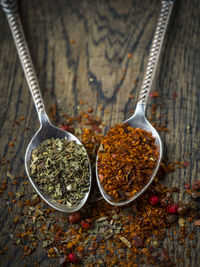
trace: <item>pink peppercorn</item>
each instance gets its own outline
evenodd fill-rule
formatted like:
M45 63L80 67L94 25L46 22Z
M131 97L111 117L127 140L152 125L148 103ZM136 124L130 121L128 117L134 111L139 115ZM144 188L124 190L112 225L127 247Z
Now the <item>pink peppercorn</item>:
M167 212L171 214L177 214L178 205L176 204L171 204L167 206Z
M75 253L71 252L68 256L68 260L73 263L75 264L80 262L80 259Z
M157 205L159 201L159 198L156 196L151 196L149 199L149 203L153 206Z

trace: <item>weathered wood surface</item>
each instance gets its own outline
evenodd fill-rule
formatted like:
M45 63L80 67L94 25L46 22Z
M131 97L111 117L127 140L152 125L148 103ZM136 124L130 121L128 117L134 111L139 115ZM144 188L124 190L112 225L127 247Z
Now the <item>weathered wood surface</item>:
M77 108L80 100L89 103L81 108L87 111L89 107L94 109L94 113L103 119L108 127L128 117L135 106L147 60L149 50L160 8L160 1L156 0L130 1L66 1L62 0L34 1L27 1L23 0L20 4L20 11L25 33L41 88L47 112L54 102L68 114L75 116L79 113ZM188 168L177 170L164 181L167 185L183 188L185 182L190 182L199 178L200 108L200 51L199 47L200 39L200 1L180 0L176 4L165 41L154 83L153 90L159 92L159 98L149 100L147 112L147 117L151 117L151 104L158 104L157 115L153 117L153 122L166 124L170 131L161 135L164 145L165 155L171 160L189 160ZM24 172L24 153L30 139L39 127L38 120L35 109L16 51L5 16L0 9L0 88L1 92L0 101L0 148L1 158L5 158L10 160L9 166L13 175L18 176ZM33 266L33 261L38 261L41 266L58 266L53 261L48 259L43 249L39 249L25 260L21 259L22 251L13 245L9 232L15 228L12 221L18 211L16 205L9 214L4 198L0 198L0 238L1 250L4 245L9 247L8 256L0 256L0 266L24 266L24 262L29 266ZM196 249L191 248L191 243L186 242L185 248L175 241L165 240L166 246L174 250L174 260L178 266L199 266L199 260L200 238L199 229L194 227ZM16 187L8 184L9 190L14 193L20 189L21 184ZM6 176L7 167L1 166L1 180ZM178 194L179 200L190 200L183 194ZM186 256L188 248L192 250L190 257ZM101 111L97 108L100 104L104 107ZM9 147L9 142L13 142L15 146ZM12 123L19 120L20 126ZM163 114L162 119L157 118L159 114ZM132 58L128 58L128 53L132 53ZM134 95L135 99L129 98L130 94ZM29 131L23 131L27 126ZM75 39L75 43L69 41ZM25 117L24 121L19 119ZM172 96L176 93L177 97Z

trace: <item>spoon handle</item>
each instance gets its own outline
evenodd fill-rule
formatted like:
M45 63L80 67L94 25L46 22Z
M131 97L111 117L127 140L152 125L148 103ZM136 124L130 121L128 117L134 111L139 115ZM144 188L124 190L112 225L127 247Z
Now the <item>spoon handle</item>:
M44 105L37 80L36 76L32 62L27 44L25 38L23 30L18 12L18 8L17 1L15 0L0 0L0 2L7 17L12 34L17 50L23 69L33 98L40 121L41 119L41 114L45 114L45 109Z
M174 1L172 0L165 0L161 1L162 6L159 18L157 23L156 30L154 35L150 52L147 65L145 76L144 76L139 96L138 100L138 104L143 104L144 106L144 111L145 111L148 98L149 94L155 74L163 42L169 20L172 10Z

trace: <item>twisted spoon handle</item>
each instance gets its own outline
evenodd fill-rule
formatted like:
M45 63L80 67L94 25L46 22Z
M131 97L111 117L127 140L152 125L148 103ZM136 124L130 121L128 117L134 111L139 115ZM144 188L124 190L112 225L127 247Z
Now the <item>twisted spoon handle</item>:
M144 111L146 108L146 106L149 94L155 74L156 69L162 46L167 27L168 23L172 10L174 1L170 0L163 0L165 1L161 1L162 6L155 33L154 35L152 44L149 57L148 60L146 71L142 84L140 94L138 100L138 104L144 104Z
M17 50L23 69L33 98L39 118L40 118L41 114L45 113L45 109L44 105L37 80L33 65L25 38L18 11L17 1L13 0L0 0L0 2L7 17L12 34Z

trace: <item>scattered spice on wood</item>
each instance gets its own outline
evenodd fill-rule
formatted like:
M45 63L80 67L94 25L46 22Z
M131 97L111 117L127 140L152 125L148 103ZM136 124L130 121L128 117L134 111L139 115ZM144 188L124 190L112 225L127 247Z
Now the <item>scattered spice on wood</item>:
M126 124L118 124L112 128L102 140L98 155L98 160L97 164L98 168L98 175L99 179L107 193L116 200L128 199L133 197L137 193L147 184L157 164L159 153L155 144L155 140L150 132L148 132L139 128L133 128Z
M9 213L11 219L10 232L8 233L8 241L9 247L4 246L0 248L0 253L1 257L8 257L11 251L10 246L15 245L22 251L23 255L24 265L28 265L35 256L35 251L41 250L41 246L51 261L53 266L57 266L58 262L64 266L75 264L70 261L69 254L73 253L80 259L79 263L84 266L126 266L136 267L141 265L148 266L174 266L179 264L179 258L177 262L173 262L174 257L171 257L172 252L164 248L164 239L166 235L166 230L171 233L171 242L176 239L180 244L184 245L186 238L191 248L195 248L196 236L190 229L189 223L199 228L200 222L199 212L200 207L198 199L193 199L188 203L178 203L177 214L168 214L167 207L170 204L174 204L173 195L180 193L164 186L162 180L168 173L175 170L174 166L162 161L160 169L152 184L139 200L123 208L112 207L102 199L95 185L90 199L81 211L81 220L76 223L69 222L69 216L67 217L47 206L33 190L27 181L27 177L22 174L16 176L15 172L7 169L4 176L0 181L0 195L2 202L7 210L16 210L15 214ZM81 111L79 116L75 118L64 115L61 125L70 127L70 131L74 132L77 131L81 140L86 148L91 160L94 172L94 165L97 151L102 138L100 132L102 124L99 119ZM86 221L91 219L92 225L89 229L84 229L81 224L82 220ZM160 201L153 207L149 201L151 196L157 196ZM186 215L179 214L178 209L184 205L188 208ZM17 194L13 192L13 185L18 181L20 186L17 190ZM190 196L192 192L199 192L195 188L183 191ZM7 163L7 159L1 159L1 164L5 167ZM16 217L18 217L15 224L13 229L13 223ZM81 128L76 128L78 123ZM34 266L39 266L36 261ZM1 225L4 222L0 220ZM161 247L165 249L160 251ZM185 220L178 220L181 218Z

